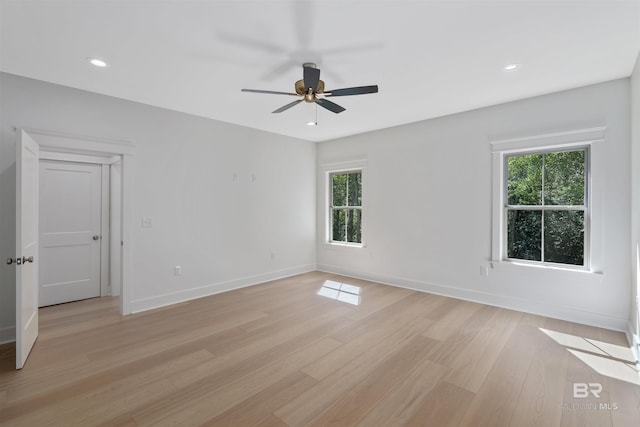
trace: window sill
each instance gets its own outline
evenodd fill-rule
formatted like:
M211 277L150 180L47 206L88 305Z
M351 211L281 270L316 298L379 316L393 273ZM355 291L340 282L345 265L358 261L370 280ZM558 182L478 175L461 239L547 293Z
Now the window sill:
M541 265L529 263L506 260L490 262L491 268L496 271L506 271L504 272L513 271L534 271L532 270L555 272L573 274L579 274L597 276L603 276L605 272L579 268L575 268L558 266L548 265Z
M363 244L353 243L330 242L323 242L323 244L331 247L335 247L356 248L363 248L367 247Z

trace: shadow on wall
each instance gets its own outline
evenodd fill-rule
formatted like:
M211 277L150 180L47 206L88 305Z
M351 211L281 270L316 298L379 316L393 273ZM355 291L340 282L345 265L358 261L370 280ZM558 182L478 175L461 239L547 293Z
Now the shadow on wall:
M0 128L0 342L6 341L8 338L13 339L15 322L15 265L6 265L5 259L15 255L15 178L16 173L15 154L15 133L12 127L1 123ZM6 337L9 332L12 336Z

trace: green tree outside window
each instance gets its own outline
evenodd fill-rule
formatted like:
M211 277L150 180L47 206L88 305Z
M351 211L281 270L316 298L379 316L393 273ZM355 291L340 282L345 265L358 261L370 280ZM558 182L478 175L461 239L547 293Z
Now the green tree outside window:
M585 217L587 213L587 149L516 155L506 156L507 177L506 182L506 206L507 258L581 266L585 266Z
M333 242L354 243L362 243L362 237L362 171L351 171L347 172L334 173L330 175L331 187L331 238Z

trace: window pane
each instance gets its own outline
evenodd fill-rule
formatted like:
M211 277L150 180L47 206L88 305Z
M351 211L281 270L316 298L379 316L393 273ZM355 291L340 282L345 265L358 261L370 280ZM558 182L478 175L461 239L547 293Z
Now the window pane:
M332 240L337 241L346 242L346 217L345 210L338 209L334 209L332 216Z
M584 211L545 211L545 231L544 235L545 239L545 261L550 262L575 265L584 265Z
M347 209L346 212L346 219L347 241L354 243L361 243L361 209Z
M352 172L350 173L341 173L332 175L332 206L362 206L362 172Z
M575 151L550 153L545 155L544 175L545 179L544 190L545 205L584 205L585 185L585 150Z
M348 173L348 206L361 206L362 190L361 176L361 172L354 173Z
M519 259L541 261L541 244L542 232L541 227L542 211L509 210L507 214L507 257Z
M332 206L347 206L347 184L348 174L333 174L332 177Z
M542 154L530 154L528 155L511 156L507 157L507 199L509 205L541 205L542 181Z

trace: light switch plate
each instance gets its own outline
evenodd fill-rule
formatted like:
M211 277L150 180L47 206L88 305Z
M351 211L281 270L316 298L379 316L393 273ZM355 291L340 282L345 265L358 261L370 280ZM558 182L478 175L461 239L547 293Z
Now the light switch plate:
M143 217L142 222L142 227L145 228L149 228L153 227L153 218L151 217Z

